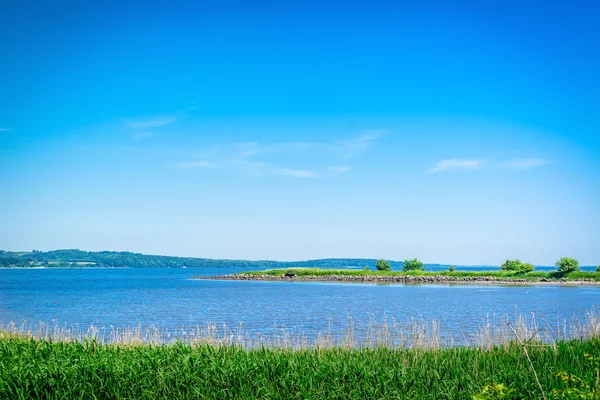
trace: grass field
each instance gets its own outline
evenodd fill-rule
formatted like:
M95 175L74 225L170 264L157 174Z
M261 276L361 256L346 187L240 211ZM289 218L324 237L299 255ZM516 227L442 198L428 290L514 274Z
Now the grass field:
M104 345L94 341L78 342L58 342L5 335L0 340L0 398L9 399L239 399L470 399L473 394L481 392L485 385L502 384L515 391L508 398L542 399L542 394L522 347L516 344L484 350L477 348L456 348L432 350L392 349L381 347L367 349L335 348L312 348L300 350L269 348L250 349L234 346L191 345L179 343L167 345ZM528 352L542 388L548 398L558 398L551 390L563 390L568 386L558 373L563 372L578 377L593 390L598 372L589 357L600 358L600 339L562 341L550 346L529 345Z
M163 343L164 335L147 335L138 330L116 333L105 342L93 330L83 334L56 327L38 331L28 331L11 324L0 329L0 399L362 399L473 399L472 395L488 391L480 399L599 398L598 386L600 378L600 314L592 309L580 320L573 321L569 330L574 340L546 340L532 317L529 321L519 318L501 333L488 328L481 331L479 344L455 347L444 345L432 331L432 324L406 326L403 332L421 340L403 343L395 341L395 329L387 326L372 326L373 336L360 342L352 339L336 343L325 340L311 343L285 341L246 342L243 335L237 336L231 331L218 335L211 328L185 342L179 339ZM573 397L577 392L589 397ZM506 331L514 336L507 341ZM500 395L511 390L507 396Z
M582 271L574 272L564 275L556 271L535 271L527 273L523 273L504 271L414 271L407 272L395 271L358 270L344 269L293 268L288 269L273 269L269 270L245 272L244 274L249 275L279 276L292 275L297 277L320 276L348 276L352 277L373 276L413 276L436 277L462 278L481 277L491 277L504 280L511 280L515 279L537 281L541 279L574 281L587 280L600 281L600 272L588 272Z

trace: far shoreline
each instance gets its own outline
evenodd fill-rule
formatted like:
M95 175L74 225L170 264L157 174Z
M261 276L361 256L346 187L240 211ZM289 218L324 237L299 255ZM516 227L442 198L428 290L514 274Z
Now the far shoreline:
M568 286L600 286L600 281L591 279L577 279L569 280L564 278L558 279L541 278L537 279L509 278L501 278L490 276L452 277L454 276L432 275L423 276L415 275L378 275L374 274L354 276L333 274L325 275L302 275L286 274L278 275L258 273L243 273L215 276L195 276L190 279L207 280L238 281L290 282L362 283L385 284L447 284L500 285L525 286L538 285L545 286L549 285Z

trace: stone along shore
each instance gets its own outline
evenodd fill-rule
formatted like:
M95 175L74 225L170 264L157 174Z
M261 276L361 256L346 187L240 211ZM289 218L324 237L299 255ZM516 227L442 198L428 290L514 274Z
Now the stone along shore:
M480 284L484 283L503 284L550 284L573 285L600 285L600 282L589 279L573 280L540 278L535 280L518 278L504 279L491 276L458 277L446 276L422 276L400 275L366 275L362 276L342 275L297 275L293 274L279 275L257 274L248 274L241 273L221 276L198 276L193 279L225 280L261 281L298 282L346 282L369 283L475 283Z

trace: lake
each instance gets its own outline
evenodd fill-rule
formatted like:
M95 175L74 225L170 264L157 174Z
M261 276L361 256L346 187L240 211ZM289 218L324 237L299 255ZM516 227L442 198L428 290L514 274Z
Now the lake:
M600 286L529 286L440 284L431 285L281 282L194 280L192 276L229 274L243 271L235 268L157 269L47 269L0 269L0 324L34 325L40 323L84 327L93 325L101 329L154 326L163 332L168 331L175 337L188 328L210 324L232 328L241 326L247 335L275 335L284 331L295 332L311 339L324 332L343 332L352 323L358 333L370 324L393 320L401 322L412 320L437 321L447 339L458 342L464 341L485 325L503 316L514 320L518 314L531 317L533 312L537 322L555 329L561 322L584 318L587 312L600 305Z

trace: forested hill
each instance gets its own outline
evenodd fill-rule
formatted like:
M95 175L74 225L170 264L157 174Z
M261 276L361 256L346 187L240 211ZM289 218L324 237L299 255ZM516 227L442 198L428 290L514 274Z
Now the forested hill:
M146 255L138 253L104 251L96 252L76 250L57 250L46 252L39 251L25 252L12 252L0 250L0 267L119 267L142 268L177 268L226 267L259 268L263 269L276 268L303 267L332 268L341 268L356 267L363 268L367 266L374 268L376 259L326 259L288 262L274 261L225 260L215 259ZM392 269L402 269L403 263L399 261L389 261Z

